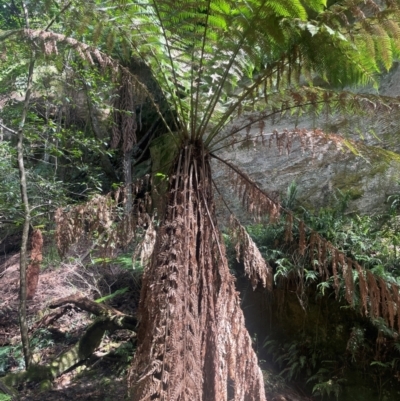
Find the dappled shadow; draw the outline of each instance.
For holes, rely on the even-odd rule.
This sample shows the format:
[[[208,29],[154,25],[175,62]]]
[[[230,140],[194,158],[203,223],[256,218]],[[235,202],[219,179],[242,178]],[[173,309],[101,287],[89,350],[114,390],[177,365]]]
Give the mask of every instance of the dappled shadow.
[[[42,392],[39,385],[28,385],[20,391],[20,401],[65,401],[69,400],[80,401],[91,401],[124,400],[127,390],[125,376],[125,372],[118,372],[121,368],[120,362],[111,358],[104,360],[94,356],[86,363],[82,365],[77,369],[61,376],[53,382],[53,388]]]

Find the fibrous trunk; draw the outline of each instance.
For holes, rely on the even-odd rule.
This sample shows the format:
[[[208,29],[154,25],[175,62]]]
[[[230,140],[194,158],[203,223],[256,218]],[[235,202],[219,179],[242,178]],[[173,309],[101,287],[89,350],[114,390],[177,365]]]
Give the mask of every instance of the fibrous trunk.
[[[129,376],[130,399],[136,401],[145,400],[214,401],[265,401],[262,375],[246,329],[238,295],[235,289],[233,276],[230,274],[220,233],[216,224],[209,159],[201,144],[188,144],[179,154],[171,180],[168,195],[168,204],[163,222],[160,228],[151,264],[144,276],[139,311],[140,326],[138,334],[138,347]]]

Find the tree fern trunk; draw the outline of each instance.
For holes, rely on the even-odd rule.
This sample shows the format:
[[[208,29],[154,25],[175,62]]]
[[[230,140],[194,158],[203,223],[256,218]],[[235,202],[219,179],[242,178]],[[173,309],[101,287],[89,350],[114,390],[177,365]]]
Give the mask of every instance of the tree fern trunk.
[[[144,275],[139,311],[140,325],[138,336],[138,347],[129,376],[130,399],[134,401],[144,400],[215,401],[260,401],[265,400],[262,375],[246,329],[238,295],[235,289],[233,276],[230,274],[220,233],[216,225],[209,158],[200,144],[191,144],[182,149],[176,162],[174,174],[171,178],[166,214],[159,232],[151,265]]]

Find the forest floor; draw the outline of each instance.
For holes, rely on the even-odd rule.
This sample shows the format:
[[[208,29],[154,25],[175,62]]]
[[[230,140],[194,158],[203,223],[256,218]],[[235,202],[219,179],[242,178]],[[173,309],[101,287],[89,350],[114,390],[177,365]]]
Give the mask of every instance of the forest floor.
[[[49,313],[48,305],[55,300],[77,293],[92,299],[105,295],[119,288],[136,287],[136,294],[129,291],[125,294],[114,297],[109,304],[125,313],[134,314],[138,298],[138,283],[130,277],[126,270],[113,267],[95,267],[88,269],[78,264],[71,263],[55,268],[47,268],[41,272],[36,294],[32,300],[28,301],[27,312],[28,324],[35,329],[30,331],[31,345],[35,363],[46,364],[78,342],[86,327],[93,321],[89,313],[73,307],[48,327],[37,327],[37,324],[43,316]],[[132,332],[125,330],[119,330],[110,335],[105,335],[100,346],[90,358],[54,380],[51,390],[41,391],[39,384],[28,384],[18,389],[21,400],[43,401],[76,400],[124,400],[127,391],[126,380],[126,372],[133,354]],[[21,370],[24,366],[18,320],[19,261],[19,253],[0,260],[0,377],[6,373]]]
[[[89,313],[73,307],[47,327],[38,327],[38,323],[49,311],[48,305],[54,301],[76,293],[92,299],[107,295],[127,286],[130,290],[109,300],[108,304],[126,314],[135,315],[139,296],[140,281],[126,269],[116,266],[84,266],[75,260],[55,267],[47,267],[41,271],[38,288],[33,300],[28,301],[27,317],[30,330],[31,345],[33,352],[34,362],[43,365],[48,363],[77,343],[87,327],[93,320]],[[55,379],[50,389],[42,390],[38,384],[25,384],[18,389],[20,401],[62,401],[66,400],[83,401],[114,401],[126,399],[127,390],[126,376],[134,351],[134,345],[131,332],[127,330],[119,330],[110,335],[105,335],[100,346],[91,357]],[[18,312],[19,268],[19,253],[0,260],[0,376],[23,369],[24,365],[19,331]],[[269,401],[308,401],[312,399],[301,395],[275,378],[273,374],[265,372],[265,378]]]

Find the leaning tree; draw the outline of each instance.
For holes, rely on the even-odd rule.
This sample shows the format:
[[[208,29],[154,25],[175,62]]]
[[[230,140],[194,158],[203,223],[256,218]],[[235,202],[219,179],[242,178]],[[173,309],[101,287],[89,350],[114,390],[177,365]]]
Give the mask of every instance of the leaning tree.
[[[237,134],[258,127],[262,138],[267,119],[290,111],[334,114],[341,111],[362,112],[369,108],[386,107],[385,99],[333,89],[345,85],[375,83],[375,75],[383,67],[389,68],[399,49],[398,2],[388,0],[383,2],[349,0],[343,2],[316,0],[254,0],[244,1],[222,0],[145,0],[141,1],[102,1],[89,3],[98,23],[78,29],[89,44],[75,38],[47,30],[29,29],[0,32],[0,39],[5,40],[13,36],[29,38],[36,47],[40,43],[48,55],[54,54],[62,43],[73,49],[86,61],[101,68],[109,66],[120,76],[119,96],[114,117],[114,136],[116,144],[122,138],[124,156],[130,157],[137,129],[136,111],[125,109],[147,101],[164,125],[172,153],[161,172],[170,178],[164,199],[163,212],[150,265],[144,274],[139,313],[138,346],[129,375],[130,400],[265,400],[263,380],[244,320],[233,278],[229,271],[224,246],[215,213],[211,160],[213,156],[235,173],[248,209],[258,215],[268,214],[273,221],[283,208],[257,187],[246,175],[216,154],[217,149],[239,142]],[[259,252],[238,221],[233,220],[247,271],[253,282],[270,283],[270,272]],[[145,63],[150,70],[169,107],[161,107],[153,91],[139,77],[105,52],[114,42],[132,57]],[[328,251],[334,255],[333,275],[340,265],[344,273],[351,271],[352,264],[321,239],[311,235],[309,247],[321,256]],[[320,131],[307,132],[297,129],[275,136],[279,147],[290,146],[291,136],[297,135],[304,144],[310,135],[322,136]],[[305,227],[300,223],[300,253],[305,249]],[[108,45],[98,40],[102,32],[107,32]],[[360,288],[364,290],[363,303],[368,285],[360,277]],[[347,273],[346,284],[350,300],[351,277]],[[293,224],[293,216],[288,212],[288,228]],[[324,88],[314,86],[314,82],[324,82]],[[66,12],[73,19],[81,16]],[[390,106],[399,106],[394,100]]]

